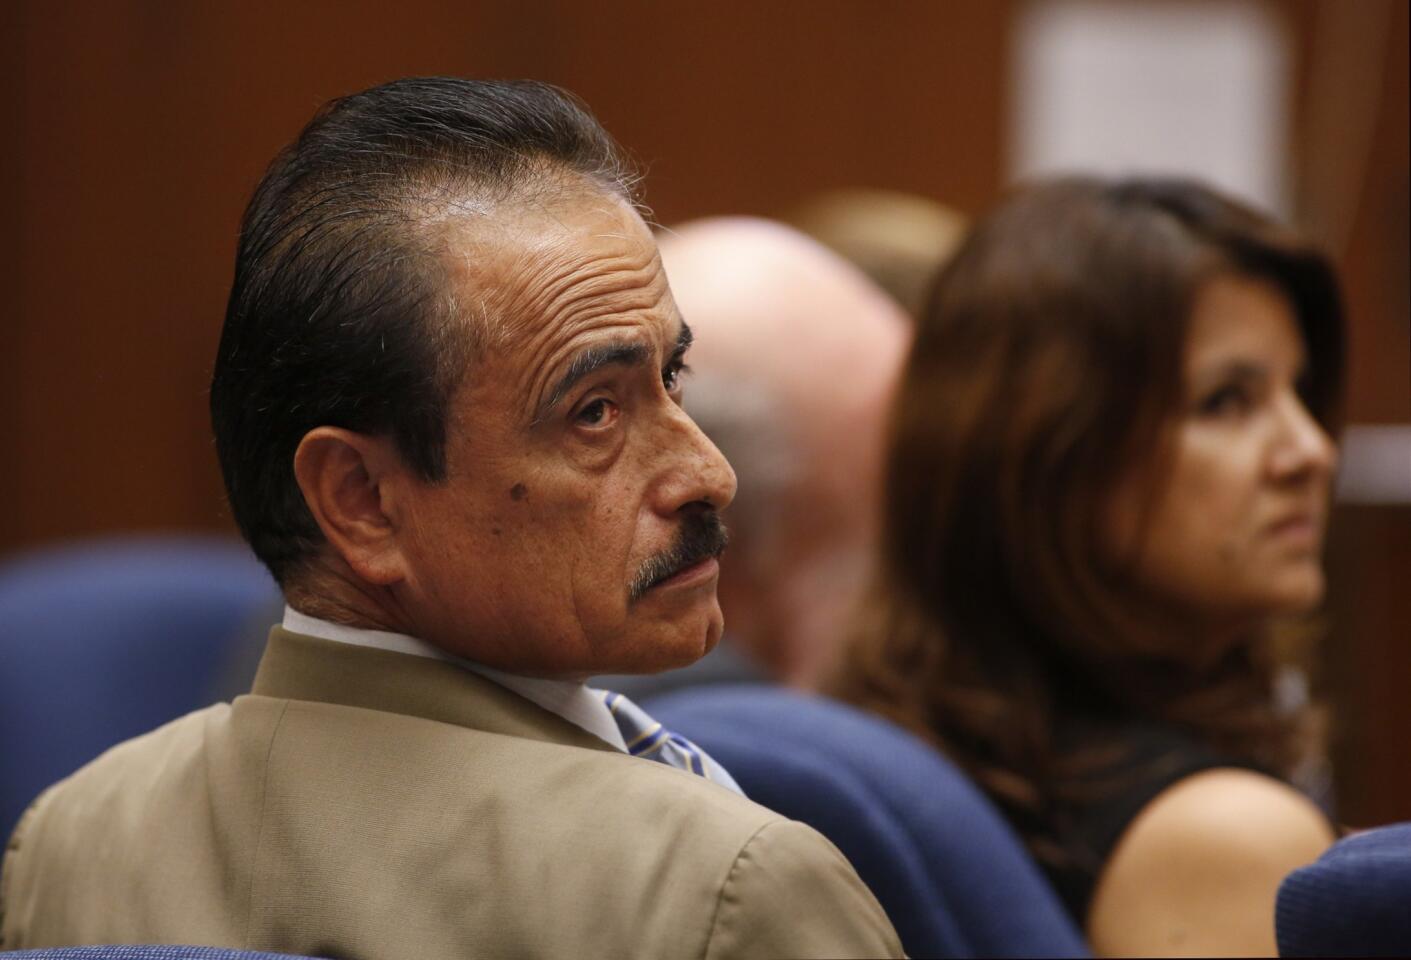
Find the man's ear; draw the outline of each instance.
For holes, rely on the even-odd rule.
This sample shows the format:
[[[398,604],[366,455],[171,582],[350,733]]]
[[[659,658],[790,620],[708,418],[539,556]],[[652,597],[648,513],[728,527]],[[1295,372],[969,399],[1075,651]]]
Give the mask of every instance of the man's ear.
[[[303,436],[294,456],[294,474],[308,507],[326,539],[359,578],[373,585],[388,586],[405,578],[405,568],[393,516],[389,514],[383,483],[394,479],[389,473],[406,470],[391,440],[322,425]]]

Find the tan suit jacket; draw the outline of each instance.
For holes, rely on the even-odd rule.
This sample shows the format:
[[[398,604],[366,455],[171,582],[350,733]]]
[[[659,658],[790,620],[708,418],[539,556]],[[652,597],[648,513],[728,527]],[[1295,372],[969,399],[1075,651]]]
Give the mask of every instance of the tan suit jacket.
[[[817,833],[691,774],[619,752],[579,728],[483,678],[452,664],[293,634],[275,628],[251,695],[199,711],[113,749],[40,797],[15,829],[0,878],[0,945],[9,949],[71,944],[154,942],[208,944],[367,960],[491,957],[769,957],[901,955],[898,940],[880,907],[839,852]]]

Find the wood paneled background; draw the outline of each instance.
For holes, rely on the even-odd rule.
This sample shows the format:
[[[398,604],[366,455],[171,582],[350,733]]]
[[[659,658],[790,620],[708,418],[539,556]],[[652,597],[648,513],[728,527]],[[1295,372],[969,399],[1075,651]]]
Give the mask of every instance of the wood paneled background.
[[[232,267],[238,215],[263,166],[324,99],[409,73],[534,77],[563,84],[581,95],[648,170],[647,199],[662,223],[710,213],[780,213],[822,188],[863,185],[918,191],[975,215],[994,199],[1004,180],[1009,37],[1017,0],[850,2],[581,3],[443,0],[209,4],[11,0],[0,14],[0,119],[8,136],[0,160],[4,224],[0,244],[0,555],[61,538],[146,529],[230,529],[208,430],[205,393]],[[1296,171],[1300,204],[1313,226],[1327,210],[1342,211],[1339,248],[1353,311],[1352,421],[1411,422],[1411,335],[1408,331],[1407,5],[1401,0],[1269,0],[1288,24],[1298,55]],[[1411,725],[1411,615],[1405,597],[1407,507],[1372,523],[1354,516],[1334,544],[1334,637],[1328,648],[1334,696],[1350,704],[1338,740],[1344,816],[1357,823],[1411,817],[1411,768],[1397,756]],[[1342,118],[1359,106],[1372,116],[1367,150],[1327,150]],[[1340,69],[1349,52],[1363,72]]]

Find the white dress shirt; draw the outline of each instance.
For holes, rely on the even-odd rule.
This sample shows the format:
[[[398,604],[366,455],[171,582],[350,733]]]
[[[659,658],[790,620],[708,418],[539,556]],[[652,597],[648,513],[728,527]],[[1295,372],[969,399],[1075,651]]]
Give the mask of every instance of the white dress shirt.
[[[447,653],[424,641],[402,634],[351,627],[308,616],[286,605],[282,625],[286,630],[323,639],[449,662],[474,672],[517,694],[592,734],[624,753],[628,751],[619,727],[601,694],[581,683],[508,674]]]

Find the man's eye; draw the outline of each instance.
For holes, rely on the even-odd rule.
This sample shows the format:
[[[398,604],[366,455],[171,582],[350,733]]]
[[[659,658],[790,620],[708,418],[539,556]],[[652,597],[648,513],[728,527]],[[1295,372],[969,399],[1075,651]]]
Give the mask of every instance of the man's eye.
[[[599,398],[581,408],[575,416],[575,422],[579,425],[591,427],[602,427],[612,422],[616,415],[616,406],[610,401],[605,398]]]
[[[662,372],[663,385],[669,393],[673,393],[680,389],[682,376],[689,368],[680,360],[673,360]]]

